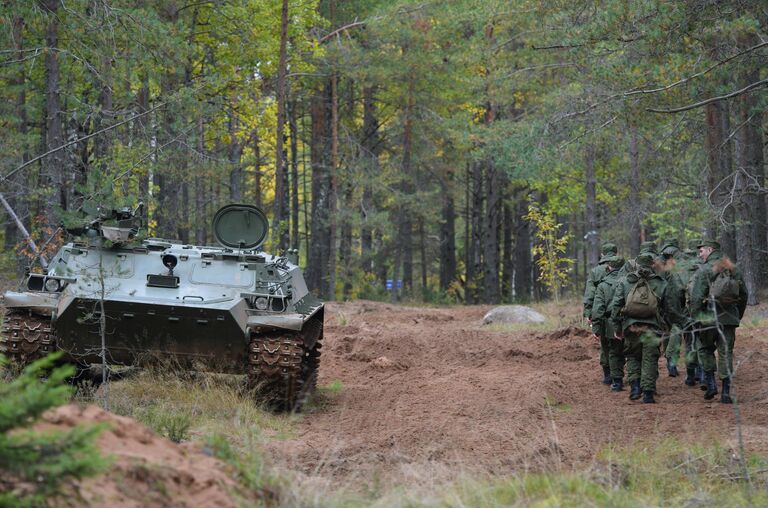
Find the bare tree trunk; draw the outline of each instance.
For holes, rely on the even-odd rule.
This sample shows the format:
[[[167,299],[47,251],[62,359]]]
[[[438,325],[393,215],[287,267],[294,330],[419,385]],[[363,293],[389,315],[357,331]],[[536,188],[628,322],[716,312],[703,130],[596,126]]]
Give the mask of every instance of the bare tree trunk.
[[[414,177],[412,165],[413,135],[414,83],[410,81],[408,85],[404,115],[402,159],[402,182],[401,187],[403,195],[403,199],[409,201],[414,193],[414,186],[412,182]],[[404,291],[410,292],[413,287],[413,232],[412,211],[410,206],[403,203],[400,207],[399,220],[399,233],[398,238],[402,254],[400,258],[402,262],[403,281],[402,285]]]
[[[227,156],[230,167],[229,181],[230,187],[230,200],[236,203],[240,203],[243,197],[242,188],[243,177],[242,172],[241,160],[243,148],[238,136],[238,120],[234,108],[230,107],[228,114],[228,125],[229,143],[227,147]]]
[[[5,251],[15,250],[22,230],[29,211],[26,200],[23,194],[19,195],[20,191],[27,188],[26,172],[21,171],[11,177],[10,182],[12,189],[7,197],[10,208],[18,214],[17,219],[22,228],[17,226],[17,220],[10,220],[6,223],[5,234]],[[19,66],[19,70],[10,81],[11,86],[18,91],[15,102],[15,112],[17,120],[17,131],[21,141],[21,163],[29,160],[26,137],[28,132],[28,122],[26,92],[26,75],[24,66]],[[23,17],[17,16],[13,18],[13,35],[15,54],[15,58],[20,61],[23,57],[24,41],[24,29],[25,23]],[[17,267],[20,274],[25,267],[21,257],[18,257],[19,262]]]
[[[428,287],[428,264],[426,252],[426,236],[423,218],[420,218],[418,227],[419,235],[420,258],[421,270],[421,286],[423,298],[426,298]]]
[[[587,231],[585,235],[587,239],[587,259],[589,266],[596,266],[599,260],[599,240],[597,218],[596,187],[597,183],[595,168],[596,149],[594,145],[588,144],[585,151],[586,201],[586,217]]]
[[[530,301],[532,296],[533,282],[532,235],[530,222],[523,218],[528,212],[528,207],[529,203],[526,189],[521,189],[516,193],[517,197],[515,204],[515,214],[516,228],[514,253],[515,266],[514,285],[515,301],[524,302]]]
[[[322,92],[318,92],[311,100],[311,121],[310,163],[312,171],[311,186],[311,234],[309,239],[308,260],[306,279],[309,288],[319,294],[326,296],[328,285],[326,272],[331,251],[330,234],[330,202],[331,197],[329,163],[329,146],[330,116],[329,112],[330,100],[330,85],[326,85]]]
[[[732,224],[734,220],[733,216],[732,199],[734,181],[732,173],[732,147],[729,138],[730,125],[729,110],[727,103],[721,101],[709,104],[705,107],[706,129],[706,144],[708,164],[707,180],[709,197],[714,209],[714,216],[708,225],[707,230],[708,235],[719,240],[723,250],[731,259],[736,260],[736,250]]]
[[[452,189],[453,173],[449,170],[444,181],[442,183],[442,219],[440,225],[440,290],[446,291],[455,280],[457,276],[457,267],[455,237],[455,208]]]
[[[46,45],[49,50],[45,52],[45,114],[46,120],[45,127],[46,147],[49,151],[64,144],[64,137],[61,106],[60,101],[60,70],[58,58],[58,31],[59,25],[58,16],[59,0],[39,0],[40,7],[47,13],[48,17],[45,37]],[[59,150],[48,157],[43,165],[45,176],[54,196],[45,202],[45,211],[49,226],[55,226],[58,222],[57,205],[63,210],[67,210],[67,186],[65,186],[65,172],[66,158],[64,150]]]
[[[469,164],[470,174],[470,187],[468,207],[469,237],[469,248],[466,267],[465,298],[466,303],[473,304],[478,303],[479,297],[478,291],[479,279],[482,273],[482,214],[484,202],[483,174],[482,167],[479,163],[473,162]]]
[[[499,221],[501,198],[501,179],[494,161],[490,160],[485,162],[486,170],[486,189],[487,200],[484,218],[483,245],[483,301],[490,304],[497,303],[501,300],[499,274]]]
[[[513,219],[512,206],[508,203],[506,199],[503,199],[503,205],[502,218],[503,222],[502,257],[502,262],[501,295],[504,300],[509,301],[513,299],[514,270],[513,255]]]
[[[640,220],[642,211],[638,208],[640,205],[640,172],[639,149],[639,135],[637,127],[632,121],[629,126],[630,189],[634,206],[630,205],[629,214],[629,230],[630,234],[629,241],[630,255],[638,255],[643,234]]]
[[[261,162],[260,139],[257,132],[254,132],[253,139],[254,165],[254,202],[257,207],[262,208],[262,186],[261,181],[262,177]]]
[[[372,236],[372,229],[369,223],[371,214],[374,206],[372,180],[379,170],[379,163],[380,145],[378,131],[379,127],[374,99],[375,89],[371,86],[363,88],[363,139],[361,144],[363,148],[364,172],[363,192],[360,209],[361,217],[361,254],[362,268],[365,273],[370,273],[373,267]]]
[[[286,197],[287,185],[287,165],[285,160],[284,139],[285,135],[284,130],[286,118],[286,89],[287,55],[288,0],[282,0],[279,59],[276,94],[277,98],[277,119],[275,161],[275,169],[276,173],[275,182],[275,196],[273,212],[273,237],[278,243],[278,250],[285,250],[288,246],[288,218]]]
[[[299,173],[298,168],[299,164],[298,157],[297,106],[295,100],[288,103],[289,117],[290,155],[291,167],[291,239],[290,246],[293,248],[299,248],[300,243],[299,232]]]
[[[209,219],[206,215],[205,185],[203,176],[197,171],[194,178],[195,208],[195,243],[198,245],[205,245],[207,241],[207,227]],[[201,115],[197,121],[197,150],[201,158],[205,156],[205,124]]]
[[[766,205],[765,196],[761,194],[765,184],[761,111],[758,97],[752,94],[745,94],[738,98],[739,122],[741,127],[736,138],[737,144],[737,155],[739,192],[738,223],[736,239],[739,253],[739,265],[743,273],[749,296],[748,304],[755,305],[759,304],[757,292],[765,281],[764,272],[766,245]],[[759,70],[751,69],[744,73],[743,82],[753,82],[759,80]]]

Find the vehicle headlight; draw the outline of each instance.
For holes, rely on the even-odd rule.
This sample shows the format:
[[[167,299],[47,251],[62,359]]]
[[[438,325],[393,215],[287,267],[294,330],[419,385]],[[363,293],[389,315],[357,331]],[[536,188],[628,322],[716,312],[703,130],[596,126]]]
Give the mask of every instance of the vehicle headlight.
[[[60,288],[60,284],[59,280],[50,278],[46,280],[45,285],[45,290],[49,292],[57,292]]]
[[[258,297],[255,301],[255,307],[259,310],[266,310],[268,305],[268,301],[266,297]]]

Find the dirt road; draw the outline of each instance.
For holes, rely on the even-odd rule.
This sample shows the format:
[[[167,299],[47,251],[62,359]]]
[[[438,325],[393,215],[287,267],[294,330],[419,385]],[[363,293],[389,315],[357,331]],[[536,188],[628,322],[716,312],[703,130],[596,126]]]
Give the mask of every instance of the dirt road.
[[[363,301],[329,305],[320,384],[337,388],[324,390],[325,398],[301,418],[299,437],[285,441],[276,440],[268,447],[274,463],[322,480],[348,485],[356,480],[398,485],[415,481],[451,479],[463,473],[501,475],[526,469],[589,464],[603,447],[636,442],[652,444],[670,436],[686,442],[704,442],[710,438],[735,447],[736,431],[734,407],[703,400],[701,390],[683,386],[682,377],[669,378],[662,366],[656,406],[629,401],[627,391],[616,394],[600,383],[599,346],[586,331],[575,328],[554,332],[499,331],[482,327],[482,317],[490,307],[410,308]],[[738,378],[734,390],[740,401],[746,451],[768,452],[768,345],[763,328],[741,327],[737,333]]]

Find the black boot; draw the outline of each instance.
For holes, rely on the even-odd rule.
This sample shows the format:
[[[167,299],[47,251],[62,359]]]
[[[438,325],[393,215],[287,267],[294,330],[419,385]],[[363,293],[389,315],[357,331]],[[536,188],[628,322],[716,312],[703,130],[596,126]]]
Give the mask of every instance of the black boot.
[[[612,381],[611,380],[610,371],[610,367],[608,366],[602,366],[604,377],[602,383],[606,385],[611,385]]]
[[[615,392],[623,391],[623,378],[613,378],[611,386],[611,390]]]
[[[730,378],[726,378],[722,380],[722,392],[720,402],[728,404],[732,403],[733,401],[730,395]]]
[[[647,390],[643,391],[643,403],[655,403],[654,394],[655,393],[651,390]]]
[[[667,358],[667,368],[669,377],[678,377],[679,373],[676,365],[673,364],[671,359]]]
[[[705,400],[710,400],[714,398],[718,393],[717,387],[715,379],[715,375],[714,371],[710,372],[705,372],[704,377],[706,389],[704,396]]]
[[[641,396],[640,379],[636,379],[630,383],[631,388],[629,396],[630,400],[636,400],[640,398]]]
[[[686,376],[684,382],[685,385],[690,386],[695,386],[697,382],[696,379],[695,367],[687,367],[686,370]]]

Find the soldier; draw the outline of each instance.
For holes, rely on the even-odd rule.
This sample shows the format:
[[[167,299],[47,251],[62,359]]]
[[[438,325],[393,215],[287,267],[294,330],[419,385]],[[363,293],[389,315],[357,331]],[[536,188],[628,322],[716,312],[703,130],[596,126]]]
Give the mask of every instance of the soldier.
[[[658,256],[658,252],[656,243],[652,241],[643,241],[640,246],[640,254],[646,253],[650,253],[654,255],[654,256]]]
[[[643,403],[655,403],[654,397],[658,375],[658,361],[660,354],[660,344],[664,320],[677,325],[682,329],[688,325],[688,321],[681,313],[677,296],[669,283],[654,270],[654,255],[646,251],[635,259],[637,270],[628,274],[618,282],[610,307],[611,319],[616,339],[624,341],[628,378],[631,386],[630,400],[638,400],[642,393]]]
[[[609,305],[612,301],[616,285],[620,278],[624,276],[623,268],[625,264],[624,258],[619,256],[612,256],[607,261],[607,273],[596,289],[592,313],[592,331],[600,340],[601,350],[600,361],[605,369],[604,357],[606,358],[609,368],[611,380],[611,391],[623,391],[623,382],[625,361],[623,343],[614,339],[615,331],[610,320]]]
[[[691,317],[689,305],[690,299],[690,289],[696,272],[700,265],[697,246],[702,242],[698,239],[689,242],[688,247],[683,253],[680,260],[676,264],[676,271],[681,283],[685,289],[685,300],[683,309],[686,316]],[[695,386],[698,381],[702,381],[703,375],[700,366],[698,351],[698,339],[696,330],[690,329],[682,333],[685,347],[686,376],[684,382],[687,386]]]
[[[617,254],[617,246],[611,242],[607,242],[602,245],[601,252],[601,257],[597,266],[593,267],[589,272],[584,294],[583,301],[584,310],[583,314],[587,319],[591,319],[593,302],[597,285],[600,283],[606,272],[606,259]],[[611,385],[610,370],[606,359],[603,369],[604,378],[602,382],[607,385]]]
[[[684,309],[686,301],[685,298],[685,285],[678,273],[678,269],[677,262],[682,256],[677,239],[668,239],[662,245],[660,255],[661,268],[663,272],[662,276],[666,278],[669,283],[674,285],[674,289],[678,296],[679,300],[679,309]],[[677,362],[680,353],[681,331],[675,328],[665,337],[664,346],[667,370],[670,377],[677,377],[679,374],[677,367]]]
[[[690,306],[691,316],[698,323],[700,341],[699,354],[704,374],[704,380],[706,387],[704,398],[709,401],[718,393],[715,377],[716,362],[722,384],[721,403],[731,403],[730,389],[733,372],[733,350],[735,342],[735,332],[745,311],[748,297],[744,280],[735,265],[721,252],[719,242],[712,240],[704,240],[699,245],[699,256],[702,263],[693,280],[690,295]],[[719,355],[715,363],[715,349]]]

